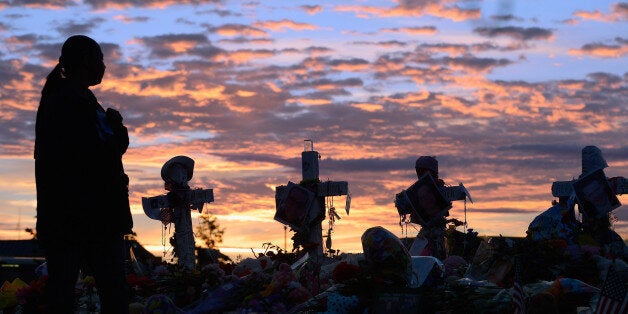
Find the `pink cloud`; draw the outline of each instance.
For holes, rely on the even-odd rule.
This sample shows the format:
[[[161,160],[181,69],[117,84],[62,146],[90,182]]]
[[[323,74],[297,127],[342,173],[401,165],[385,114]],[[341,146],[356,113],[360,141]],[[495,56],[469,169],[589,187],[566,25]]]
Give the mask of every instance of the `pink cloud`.
[[[592,20],[602,22],[619,22],[628,20],[628,3],[620,2],[611,5],[610,13],[607,14],[600,11],[601,10],[587,11],[579,10],[573,13],[573,15],[580,18],[584,20]]]
[[[427,26],[423,27],[412,27],[392,28],[388,28],[382,29],[382,32],[399,33],[405,33],[411,35],[433,35],[437,33],[437,31],[436,27],[432,26]]]
[[[620,58],[627,54],[628,54],[628,44],[625,43],[616,45],[609,45],[598,43],[588,44],[584,45],[579,49],[570,49],[568,53],[572,55],[583,56],[589,56],[603,58]]]
[[[309,14],[312,15],[322,12],[323,9],[322,6],[318,5],[303,5],[299,7],[304,10]]]
[[[253,24],[253,26],[261,28],[269,29],[273,31],[284,31],[287,29],[299,31],[306,30],[316,30],[320,28],[313,24],[296,22],[286,19],[278,21],[269,21],[257,22]]]

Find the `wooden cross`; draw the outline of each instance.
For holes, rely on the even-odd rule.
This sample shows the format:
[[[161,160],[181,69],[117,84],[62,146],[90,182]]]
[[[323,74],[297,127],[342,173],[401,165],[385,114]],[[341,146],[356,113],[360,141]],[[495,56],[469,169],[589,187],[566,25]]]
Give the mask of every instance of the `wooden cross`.
[[[567,197],[572,195],[573,189],[572,185],[577,180],[572,180],[570,181],[557,181],[553,182],[552,187],[552,195],[555,197]],[[615,190],[616,195],[628,194],[628,179],[624,178],[617,178],[612,186]]]
[[[151,197],[142,197],[142,204],[145,214],[152,219],[159,220],[165,225],[174,221],[175,228],[174,243],[174,251],[178,258],[177,264],[191,270],[195,269],[195,245],[194,236],[191,219],[191,210],[197,210],[201,212],[205,203],[209,203],[214,201],[213,189],[190,189],[188,182],[192,177],[194,162],[191,158],[184,156],[177,156],[166,162],[162,168],[162,178],[165,182],[165,188],[169,193]]]
[[[419,254],[428,243],[430,244],[431,255],[442,260],[446,257],[445,240],[446,224],[450,222],[458,223],[458,219],[443,219],[448,216],[452,201],[465,200],[464,212],[465,216],[463,226],[467,228],[466,213],[466,199],[473,201],[468,191],[461,182],[458,186],[444,186],[440,187],[436,186],[431,174],[426,173],[407,189],[397,194],[395,198],[395,205],[401,218],[400,223],[403,233],[403,227],[402,223],[406,221],[406,235],[407,233],[407,223],[406,216],[410,216],[410,222],[421,225],[421,230],[414,241],[410,249],[412,254]],[[466,248],[466,239],[465,237],[464,248]]]
[[[320,154],[313,149],[313,141],[305,140],[302,155],[302,182],[298,185],[291,182],[286,185],[276,187],[276,213],[274,219],[290,226],[295,232],[294,240],[298,238],[312,261],[320,261],[324,254],[323,247],[322,222],[325,218],[325,197],[347,195],[345,210],[349,214],[351,200],[347,181],[330,181],[320,182],[318,161]],[[328,234],[328,243],[331,240]]]
[[[554,197],[570,197],[574,196],[578,201],[580,211],[584,212],[583,221],[593,218],[595,219],[601,217],[606,213],[622,205],[615,196],[628,193],[628,179],[622,177],[606,178],[603,169],[609,166],[603,157],[600,149],[595,146],[587,146],[582,149],[582,173],[578,179],[573,179],[569,181],[559,181],[553,182],[551,190]],[[592,197],[599,200],[600,193],[604,193],[609,202],[602,204],[595,204],[590,202]],[[592,191],[584,192],[594,181],[598,181],[594,186],[601,187]],[[592,211],[586,207],[596,208]]]

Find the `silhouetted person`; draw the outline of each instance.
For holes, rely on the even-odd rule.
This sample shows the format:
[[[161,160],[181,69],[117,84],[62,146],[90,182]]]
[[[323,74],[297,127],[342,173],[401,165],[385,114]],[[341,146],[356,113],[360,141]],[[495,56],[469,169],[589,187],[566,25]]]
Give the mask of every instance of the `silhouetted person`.
[[[101,48],[93,39],[79,34],[67,39],[63,45],[59,62],[49,75],[43,88],[36,121],[35,160],[35,171],[37,191],[37,235],[45,251],[49,276],[46,286],[46,311],[52,313],[73,313],[75,300],[74,290],[80,267],[83,263],[90,267],[94,275],[101,302],[101,313],[128,313],[128,293],[125,278],[124,266],[125,248],[123,235],[131,232],[132,222],[128,200],[128,178],[124,172],[122,158],[129,144],[127,129],[123,125],[120,113],[112,109],[103,110],[89,87],[101,83],[105,69]]]

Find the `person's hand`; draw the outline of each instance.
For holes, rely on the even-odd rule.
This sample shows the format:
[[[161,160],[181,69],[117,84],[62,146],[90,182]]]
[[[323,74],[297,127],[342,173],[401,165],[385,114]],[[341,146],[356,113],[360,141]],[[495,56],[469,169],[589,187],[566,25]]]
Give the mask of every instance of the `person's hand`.
[[[106,112],[106,116],[109,123],[113,125],[121,125],[123,120],[123,118],[121,114],[116,110],[111,108],[107,108]]]

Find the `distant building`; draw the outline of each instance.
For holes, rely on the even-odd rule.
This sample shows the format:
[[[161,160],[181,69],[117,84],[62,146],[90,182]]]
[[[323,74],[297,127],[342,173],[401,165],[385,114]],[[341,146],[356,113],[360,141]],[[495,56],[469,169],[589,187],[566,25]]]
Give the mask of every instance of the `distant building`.
[[[43,250],[40,248],[37,240],[0,240],[0,285],[5,281],[11,281],[18,277],[22,280],[27,283],[36,278],[35,270],[41,263],[45,262]]]
[[[11,281],[18,278],[28,283],[36,278],[35,269],[40,265],[45,262],[44,251],[40,248],[37,240],[0,240],[0,285],[5,281]],[[126,254],[126,260],[130,262],[131,248],[137,261],[144,267],[149,267],[161,263],[161,258],[155,256],[147,250],[138,242],[132,236],[125,239],[127,247]]]

